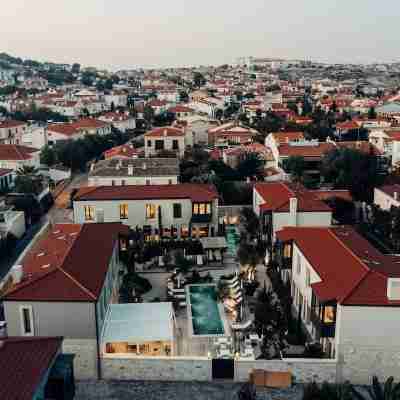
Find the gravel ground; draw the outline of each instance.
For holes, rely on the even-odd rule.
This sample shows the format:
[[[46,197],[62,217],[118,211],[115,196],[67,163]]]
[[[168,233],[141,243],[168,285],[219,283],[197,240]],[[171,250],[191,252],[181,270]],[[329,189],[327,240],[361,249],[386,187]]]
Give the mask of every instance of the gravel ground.
[[[242,384],[228,383],[223,382],[219,383],[179,382],[153,382],[131,381],[79,381],[77,384],[77,392],[74,400],[134,400],[138,399],[151,400],[237,400],[237,393]],[[296,385],[291,388],[286,390],[266,389],[257,389],[257,400],[301,400],[302,396],[302,386]]]

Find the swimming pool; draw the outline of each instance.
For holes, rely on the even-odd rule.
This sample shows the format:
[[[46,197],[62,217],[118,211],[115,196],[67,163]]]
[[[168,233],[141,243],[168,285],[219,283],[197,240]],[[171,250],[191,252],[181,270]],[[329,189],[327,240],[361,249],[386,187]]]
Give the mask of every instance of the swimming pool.
[[[226,229],[226,237],[228,248],[228,254],[234,257],[236,257],[238,244],[240,240],[240,235],[236,226],[227,226]]]
[[[217,289],[216,285],[187,285],[186,287],[187,305],[189,332],[192,336],[218,336],[225,335],[227,331],[227,324],[222,304],[218,304]]]

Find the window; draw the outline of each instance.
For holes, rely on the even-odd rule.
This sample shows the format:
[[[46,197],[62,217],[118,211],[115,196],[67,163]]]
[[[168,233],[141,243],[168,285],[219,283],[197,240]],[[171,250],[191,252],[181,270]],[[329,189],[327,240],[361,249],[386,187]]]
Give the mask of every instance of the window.
[[[179,149],[178,140],[173,140],[172,146],[173,150],[177,150]]]
[[[310,285],[310,272],[308,268],[306,270],[306,287],[309,287]]]
[[[115,180],[112,180],[111,182],[112,186],[115,186]]]
[[[121,180],[121,186],[125,186],[125,180]]]
[[[181,204],[177,203],[173,204],[173,217],[176,218],[182,218],[182,208]]]
[[[325,306],[323,309],[323,322],[326,323],[334,323],[335,321],[335,307],[331,306]]]
[[[152,147],[152,141],[150,140],[147,141],[147,146],[150,147]]]
[[[94,216],[95,212],[94,211],[94,207],[92,206],[84,206],[84,209],[85,221],[92,221],[94,220]]]
[[[182,225],[181,228],[181,237],[188,237],[189,235],[189,230],[188,226],[184,225]]]
[[[299,255],[297,255],[297,274],[300,275],[301,273],[301,260]]]
[[[146,218],[149,219],[154,219],[156,216],[156,206],[153,204],[146,204]]]
[[[172,183],[172,179],[169,179],[168,182],[169,185],[173,184]]]
[[[128,219],[128,204],[120,204],[120,219]]]
[[[146,185],[150,185],[151,183],[149,179],[146,180]]]
[[[163,150],[164,148],[164,141],[162,140],[156,140],[155,143],[155,149],[158,150]]]
[[[211,204],[209,203],[194,203],[193,206],[193,214],[198,215],[212,214],[211,213]]]
[[[23,336],[34,336],[33,314],[32,306],[22,306],[20,307],[21,327],[21,331]]]

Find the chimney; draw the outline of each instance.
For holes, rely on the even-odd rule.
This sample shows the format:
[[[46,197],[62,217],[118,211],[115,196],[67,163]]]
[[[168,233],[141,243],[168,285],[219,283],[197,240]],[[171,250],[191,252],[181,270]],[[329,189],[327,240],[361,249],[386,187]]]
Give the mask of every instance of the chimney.
[[[128,165],[128,174],[129,176],[133,176],[133,165]]]
[[[398,192],[396,191],[393,193],[393,197],[395,201],[398,201]]]
[[[90,171],[91,173],[94,169],[95,165],[93,162],[90,166]]]
[[[164,129],[163,134],[164,137],[166,137],[168,133],[167,129]]]
[[[23,276],[23,266],[21,265],[16,265],[11,268],[11,273],[12,279],[14,284],[18,284],[21,283]]]
[[[297,226],[297,215],[298,203],[298,199],[294,197],[291,197],[289,203],[290,221],[290,225],[293,226]]]

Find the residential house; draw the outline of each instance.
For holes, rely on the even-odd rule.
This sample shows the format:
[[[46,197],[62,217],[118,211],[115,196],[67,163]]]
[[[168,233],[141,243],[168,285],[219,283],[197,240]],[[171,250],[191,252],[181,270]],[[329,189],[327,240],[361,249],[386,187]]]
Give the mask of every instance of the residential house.
[[[400,367],[393,357],[396,351],[400,326],[399,312],[400,300],[400,272],[398,267],[399,257],[382,254],[352,228],[342,227],[291,227],[285,228],[277,233],[279,244],[277,252],[279,262],[284,278],[290,283],[293,302],[293,315],[301,321],[303,329],[310,341],[320,342],[326,355],[340,361],[342,373],[341,379],[350,381],[354,384],[366,384],[370,382],[370,376],[375,375],[382,380],[391,375],[400,375]]]
[[[125,159],[118,159],[114,158],[112,159],[100,161],[92,165],[88,178],[88,186],[95,186],[142,185],[153,185],[174,184],[178,184],[178,177],[180,172],[178,159],[174,158],[147,158]]]
[[[239,125],[235,122],[230,122],[214,128],[208,129],[208,141],[209,145],[223,146],[227,146],[230,144],[244,145],[253,142],[254,138],[258,133],[257,131],[251,128],[243,127]]]
[[[185,134],[183,130],[178,128],[170,127],[159,127],[161,128],[156,128],[148,132],[144,135],[145,149],[145,157],[156,156],[166,151],[172,153],[181,158],[184,154],[186,146],[185,139]]]
[[[301,185],[288,182],[275,182],[271,183],[257,183],[253,189],[253,210],[260,219],[263,239],[267,241],[271,248],[276,238],[276,233],[284,227],[293,226],[329,226],[332,222],[332,210],[327,204],[319,199],[313,192],[306,189]]]
[[[82,138],[86,135],[106,135],[111,133],[111,125],[107,122],[96,119],[90,118],[82,118],[75,122],[70,123],[52,124],[48,125],[48,142],[50,146],[60,141],[72,140],[76,140]]]
[[[5,169],[10,169],[15,171],[24,166],[29,166],[39,168],[40,164],[40,150],[35,148],[20,145],[0,144],[0,168]]]
[[[0,144],[13,144],[15,145],[22,144],[22,137],[27,129],[27,124],[26,122],[11,120],[6,120],[1,122],[0,123]]]
[[[222,156],[224,163],[228,165],[232,168],[237,168],[241,161],[245,159],[248,155],[252,154],[256,155],[262,161],[264,169],[272,167],[275,165],[273,156],[271,150],[265,146],[259,143],[251,143],[251,144],[239,146],[232,147],[223,150]]]
[[[167,110],[168,102],[164,100],[163,100],[154,99],[147,102],[146,105],[152,108],[154,112],[154,115],[159,115],[163,113]]]
[[[100,361],[100,339],[105,316],[110,304],[117,302],[123,267],[119,258],[120,252],[129,232],[128,228],[119,223],[106,224],[59,224],[49,227],[48,231],[42,234],[25,255],[19,265],[14,266],[3,282],[3,302],[8,334],[12,336],[64,336],[63,351],[75,353],[74,366],[77,378],[82,379],[101,378]]]
[[[113,186],[81,187],[73,199],[74,217],[75,223],[106,222],[121,222],[133,228],[143,229],[147,238],[157,239],[161,236],[188,237],[215,236],[218,230],[218,194],[214,185],[200,184],[176,184],[178,185]]]
[[[104,121],[112,125],[116,129],[122,132],[133,131],[136,127],[135,118],[129,115],[129,113],[109,112],[100,116],[99,119],[100,121]]]
[[[186,136],[187,145],[192,146],[196,144],[201,145],[208,145],[208,131],[211,127],[215,127],[219,125],[219,123],[217,120],[213,120],[208,117],[196,115],[191,115],[184,117],[180,117],[180,119],[174,122],[173,126],[182,126],[185,132]]]
[[[6,400],[35,400],[46,399],[73,400],[75,393],[75,386],[73,365],[72,364],[74,355],[63,354],[62,349],[63,337],[2,337],[0,343],[0,368],[1,372],[0,377],[0,398]]]
[[[194,112],[194,111],[192,108],[182,105],[179,104],[175,106],[168,109],[168,112],[172,113],[175,115],[176,119],[180,119],[188,117],[193,116]]]
[[[393,184],[391,185],[385,185],[381,187],[374,189],[374,204],[378,206],[383,210],[389,211],[392,207],[400,207],[400,184]]]
[[[124,90],[114,90],[109,94],[104,95],[104,99],[107,106],[111,108],[113,104],[114,108],[119,107],[127,107],[128,95]]]

